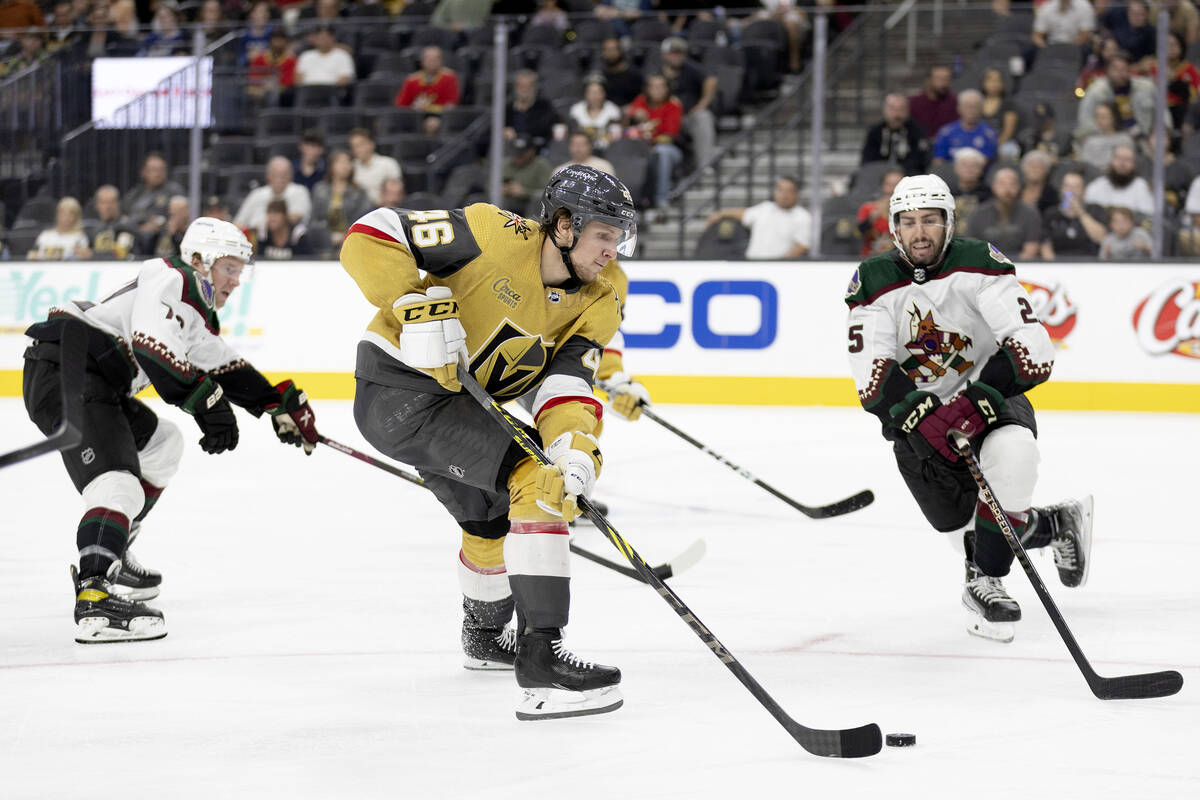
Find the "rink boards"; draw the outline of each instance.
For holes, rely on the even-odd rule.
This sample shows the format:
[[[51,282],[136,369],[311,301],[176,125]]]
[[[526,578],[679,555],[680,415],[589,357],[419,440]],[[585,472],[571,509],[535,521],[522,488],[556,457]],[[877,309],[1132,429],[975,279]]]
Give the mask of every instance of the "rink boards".
[[[627,262],[630,285],[624,330],[627,368],[644,380],[657,402],[703,404],[856,406],[857,400],[847,369],[844,291],[858,262]],[[1075,410],[1200,411],[1200,264],[1039,265],[1020,266],[1019,275],[1058,349],[1052,380],[1031,394],[1038,407]],[[355,345],[374,311],[335,262],[263,262],[220,314],[223,334],[240,353],[269,375],[289,375],[316,398],[345,399],[352,397]],[[135,277],[138,263],[10,262],[0,268],[0,395],[19,395],[23,330],[54,306],[77,299],[99,300]]]

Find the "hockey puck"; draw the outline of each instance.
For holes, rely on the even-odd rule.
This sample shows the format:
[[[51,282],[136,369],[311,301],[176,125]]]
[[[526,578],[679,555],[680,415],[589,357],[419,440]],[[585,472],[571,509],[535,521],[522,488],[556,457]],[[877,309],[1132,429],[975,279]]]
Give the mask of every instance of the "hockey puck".
[[[893,747],[907,747],[914,746],[916,742],[915,734],[907,733],[888,733],[885,740],[887,745]]]

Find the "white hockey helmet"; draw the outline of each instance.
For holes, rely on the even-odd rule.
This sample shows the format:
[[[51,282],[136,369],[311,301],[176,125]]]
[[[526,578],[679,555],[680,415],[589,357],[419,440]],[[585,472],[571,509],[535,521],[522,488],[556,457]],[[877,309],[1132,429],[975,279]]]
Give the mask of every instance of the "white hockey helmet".
[[[933,173],[905,177],[900,180],[893,191],[889,203],[889,230],[894,244],[904,258],[908,261],[908,255],[903,249],[896,227],[899,214],[905,211],[914,211],[924,209],[936,209],[944,212],[946,220],[946,234],[939,260],[945,253],[954,234],[955,222],[955,200],[948,186],[943,179]]]
[[[239,228],[232,223],[211,217],[199,217],[191,223],[185,233],[180,246],[181,256],[190,265],[193,261],[193,256],[199,254],[205,271],[209,271],[217,260],[223,257],[231,257],[239,259],[246,265],[250,264],[253,254],[253,250],[249,241]]]

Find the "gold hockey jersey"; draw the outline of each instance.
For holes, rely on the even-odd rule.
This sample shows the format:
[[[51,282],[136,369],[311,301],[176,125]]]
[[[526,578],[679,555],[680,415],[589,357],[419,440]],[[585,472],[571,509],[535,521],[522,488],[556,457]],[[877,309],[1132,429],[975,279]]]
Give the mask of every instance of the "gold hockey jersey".
[[[350,227],[341,250],[341,263],[371,303],[380,309],[368,326],[363,339],[399,363],[398,336],[402,326],[392,307],[400,296],[436,285],[449,287],[458,303],[473,375],[497,399],[512,399],[537,388],[534,412],[569,399],[590,398],[601,349],[612,339],[620,324],[620,304],[615,287],[603,276],[573,292],[543,285],[540,268],[544,235],[539,224],[489,204],[478,203],[462,209],[421,211],[392,208],[375,209]],[[420,377],[422,387],[437,390],[432,378]]]

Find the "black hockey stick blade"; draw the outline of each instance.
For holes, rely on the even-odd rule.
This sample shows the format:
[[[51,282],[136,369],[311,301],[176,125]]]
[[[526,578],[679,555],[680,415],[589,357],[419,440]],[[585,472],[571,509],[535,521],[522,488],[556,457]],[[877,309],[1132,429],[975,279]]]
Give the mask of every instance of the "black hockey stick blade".
[[[814,755],[839,758],[860,758],[875,755],[882,749],[882,735],[879,726],[874,723],[851,729],[835,730],[810,729],[789,718],[783,722],[785,728],[803,748]]]
[[[1145,699],[1169,696],[1179,692],[1183,684],[1183,677],[1179,672],[1171,670],[1157,672],[1109,678],[1097,675],[1089,676],[1089,685],[1095,695],[1100,699]]]
[[[865,490],[846,499],[827,505],[808,509],[805,513],[812,518],[820,519],[838,516],[862,509],[874,502],[875,496],[871,490]]]
[[[662,580],[667,580],[681,573],[692,566],[702,558],[707,548],[703,539],[698,539],[682,553],[669,561],[650,569]],[[585,559],[606,567],[625,576],[644,583],[647,583],[634,569],[623,566],[579,546],[573,542],[569,544],[571,552]]]

